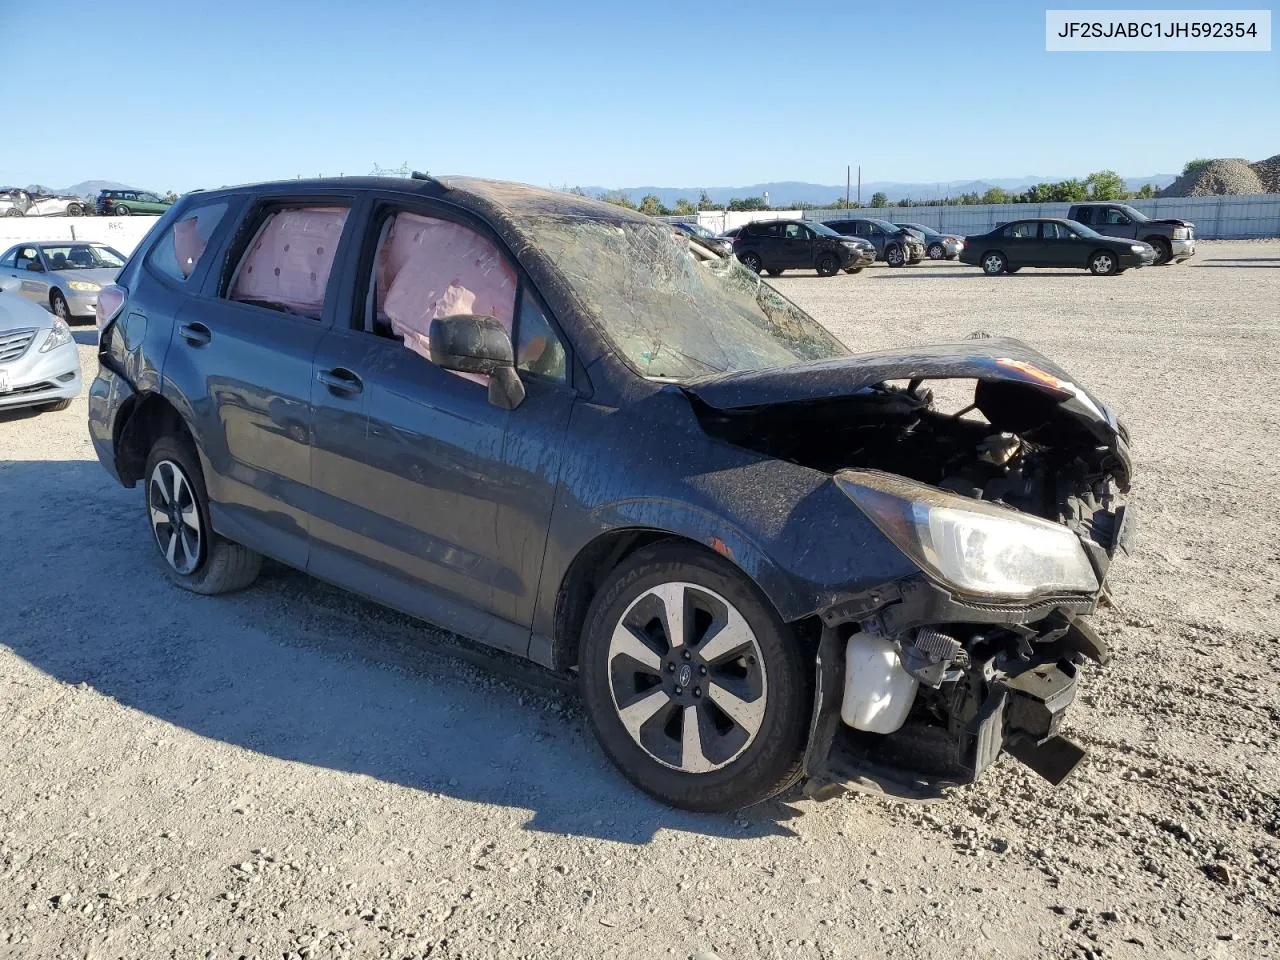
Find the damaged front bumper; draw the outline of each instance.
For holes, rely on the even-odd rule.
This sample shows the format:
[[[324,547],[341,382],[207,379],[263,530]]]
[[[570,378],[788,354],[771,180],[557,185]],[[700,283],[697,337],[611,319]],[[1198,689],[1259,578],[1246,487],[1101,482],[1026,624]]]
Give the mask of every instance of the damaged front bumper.
[[[959,598],[924,578],[905,580],[835,606],[822,614],[824,624],[816,661],[815,704],[804,764],[806,796],[823,800],[852,789],[910,800],[935,800],[950,788],[973,782],[1005,752],[1055,784],[1064,780],[1084,757],[1084,750],[1059,734],[1063,718],[1075,697],[1078,669],[1088,660],[1105,665],[1110,651],[1083,618],[1095,610],[1096,597],[1067,596],[1020,604],[986,604]],[[916,682],[909,714],[892,733],[878,733],[852,728],[841,717],[848,692],[846,658],[850,643],[867,636],[893,637]]]

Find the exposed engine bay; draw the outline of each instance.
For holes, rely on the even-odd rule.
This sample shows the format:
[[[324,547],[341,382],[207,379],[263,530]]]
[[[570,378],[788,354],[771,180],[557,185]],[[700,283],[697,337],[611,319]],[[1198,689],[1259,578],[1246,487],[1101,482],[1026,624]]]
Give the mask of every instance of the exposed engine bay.
[[[971,781],[1006,751],[1055,784],[1068,776],[1085,752],[1058,733],[1066,710],[1074,699],[1078,669],[1089,659],[1102,665],[1110,658],[1105,644],[1083,618],[1104,598],[1109,561],[1130,533],[1123,499],[1132,473],[1125,430],[1100,404],[1033,353],[1003,357],[997,351],[1025,344],[988,340],[964,358],[943,354],[898,365],[914,372],[906,378],[889,361],[867,367],[899,376],[840,387],[815,375],[804,396],[790,402],[769,395],[768,383],[722,385],[694,393],[695,409],[705,431],[730,443],[833,475],[837,483],[867,481],[892,491],[892,475],[929,486],[948,504],[963,498],[1018,511],[1065,527],[1077,536],[1096,577],[1080,578],[1072,588],[1004,600],[967,592],[922,561],[922,577],[890,583],[822,610],[823,629],[817,659],[817,695],[806,768],[811,796],[851,787],[918,799],[937,796],[944,787]],[[938,380],[938,391],[962,398],[949,412],[940,408],[930,387]],[[895,524],[876,521],[891,539]]]

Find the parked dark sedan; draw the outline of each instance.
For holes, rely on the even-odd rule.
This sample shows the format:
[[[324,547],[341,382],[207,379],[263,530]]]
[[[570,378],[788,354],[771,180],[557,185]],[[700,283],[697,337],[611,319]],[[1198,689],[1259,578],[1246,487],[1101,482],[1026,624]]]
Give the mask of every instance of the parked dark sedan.
[[[961,262],[980,266],[986,274],[1015,273],[1023,267],[1050,267],[1087,269],[1096,275],[1108,275],[1120,273],[1129,268],[1150,265],[1156,260],[1156,249],[1144,242],[1103,236],[1083,224],[1063,219],[1038,218],[1017,221],[999,226],[987,234],[967,237],[960,258]]]
[[[158,221],[99,302],[99,368],[89,393],[89,434],[105,470],[140,496],[156,564],[177,586],[207,595],[249,586],[264,555],[577,680],[602,747],[634,784],[667,802],[694,810],[727,810],[760,801],[806,779],[809,795],[825,797],[847,785],[917,799],[973,779],[1006,751],[1056,782],[1084,755],[1057,733],[1085,660],[1107,661],[1107,646],[1088,625],[1116,550],[1127,541],[1128,434],[1109,411],[1062,369],[1020,341],[989,338],[859,356],[743,265],[678,239],[667,225],[599,201],[512,184],[424,176],[283,182],[189,194]],[[929,380],[974,382],[973,419],[935,408]],[[125,603],[116,616],[146,617]]]
[[[758,274],[763,270],[776,277],[788,269],[814,269],[821,276],[832,276],[842,270],[848,273],[857,273],[874,261],[875,253],[871,246],[854,238],[843,237],[821,223],[795,220],[756,221],[743,226],[733,240],[734,255],[749,269]]]

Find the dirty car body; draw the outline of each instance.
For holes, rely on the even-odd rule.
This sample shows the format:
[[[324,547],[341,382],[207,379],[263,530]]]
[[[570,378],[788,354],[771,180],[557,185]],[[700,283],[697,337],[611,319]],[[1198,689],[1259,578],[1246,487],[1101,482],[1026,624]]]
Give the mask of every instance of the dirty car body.
[[[559,673],[577,673],[593,728],[627,778],[664,801],[693,809],[730,809],[761,800],[803,779],[816,797],[850,786],[919,798],[971,780],[1007,751],[1057,781],[1081,756],[1058,732],[1084,662],[1108,657],[1084,619],[1100,601],[1109,564],[1131,529],[1123,502],[1131,470],[1126,433],[1106,408],[1056,365],[1017,340],[989,339],[859,356],[734,259],[706,258],[664,224],[586,198],[478,179],[342,179],[269,184],[186,196],[149,234],[100,308],[100,371],[90,390],[90,433],[101,462],[121,483],[155,489],[155,453],[190,443],[199,513],[214,528],[180,583],[225,541],[284,562]],[[441,316],[431,321],[432,363],[362,329],[366,285],[386,205],[467,226],[501,250],[523,298],[535,298],[566,355],[557,377],[540,377],[519,365],[524,319],[508,332],[493,317]],[[349,207],[322,315],[301,324],[291,317],[225,302],[230,277],[263,209],[302,203]],[[171,225],[213,204],[226,210],[183,290],[162,281],[149,266]],[[148,492],[151,522],[166,532],[183,521]],[[930,385],[969,391],[960,409],[940,410]],[[490,372],[488,387],[444,371]],[[172,491],[173,453],[156,470]],[[303,373],[284,384],[280,354]]]

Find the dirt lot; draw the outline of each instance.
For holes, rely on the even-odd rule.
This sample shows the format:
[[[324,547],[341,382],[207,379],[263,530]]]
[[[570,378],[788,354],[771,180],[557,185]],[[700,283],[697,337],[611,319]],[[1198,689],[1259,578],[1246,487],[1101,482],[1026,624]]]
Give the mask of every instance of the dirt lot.
[[[1092,757],[1057,791],[1005,759],[980,784],[934,806],[911,806],[855,797],[822,804],[791,798],[727,818],[674,813],[635,793],[607,764],[572,697],[471,665],[445,635],[277,567],[244,594],[205,600],[166,586],[155,568],[139,492],[115,488],[92,457],[82,399],[64,413],[0,418],[0,957],[687,957],[705,950],[722,957],[1280,957],[1280,557],[1275,485],[1280,447],[1280,243],[1205,243],[1193,263],[1104,278],[1036,270],[994,279],[954,264],[872,269],[856,277],[783,276],[777,284],[857,349],[960,337],[976,329],[1019,336],[1046,350],[1112,403],[1135,437],[1140,550],[1114,570],[1118,609],[1099,618],[1116,660],[1090,672],[1069,723]],[[80,330],[85,373],[93,371],[92,332]]]

